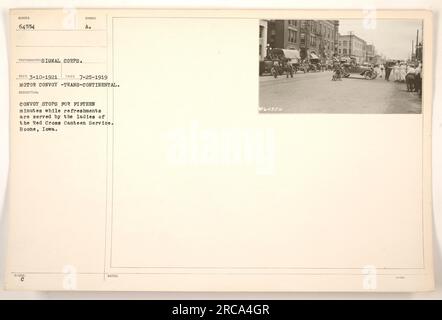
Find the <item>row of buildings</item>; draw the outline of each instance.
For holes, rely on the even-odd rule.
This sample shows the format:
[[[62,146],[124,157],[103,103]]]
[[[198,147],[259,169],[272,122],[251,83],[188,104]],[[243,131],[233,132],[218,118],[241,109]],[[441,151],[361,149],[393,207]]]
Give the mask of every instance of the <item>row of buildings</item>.
[[[385,58],[378,54],[377,55],[375,47],[373,44],[369,44],[363,39],[359,37],[351,32],[346,35],[339,35],[338,49],[337,54],[343,56],[349,56],[355,58],[356,62],[360,64],[365,63],[377,64],[384,63]]]
[[[263,60],[268,54],[269,49],[273,48],[292,49],[299,51],[301,59],[306,59],[317,58],[324,62],[331,59],[335,53],[340,56],[353,57],[357,63],[361,64],[365,62],[372,63],[381,63],[384,58],[377,54],[374,45],[366,43],[366,41],[354,34],[342,35],[339,32],[339,20],[260,20],[259,33],[260,41],[259,45],[260,59]]]

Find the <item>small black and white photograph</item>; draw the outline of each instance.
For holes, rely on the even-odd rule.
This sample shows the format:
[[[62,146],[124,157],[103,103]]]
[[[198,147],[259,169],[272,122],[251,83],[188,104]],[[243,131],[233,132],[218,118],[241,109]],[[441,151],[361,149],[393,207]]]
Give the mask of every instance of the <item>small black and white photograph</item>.
[[[341,20],[260,20],[259,31],[259,113],[333,113],[356,114],[420,114],[422,109],[423,49],[423,20],[377,19],[368,21],[364,19],[343,19]]]

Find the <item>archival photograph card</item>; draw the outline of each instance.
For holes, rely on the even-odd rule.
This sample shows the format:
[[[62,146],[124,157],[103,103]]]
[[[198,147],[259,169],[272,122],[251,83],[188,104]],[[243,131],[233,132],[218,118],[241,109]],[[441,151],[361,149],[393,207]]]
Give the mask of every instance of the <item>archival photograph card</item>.
[[[10,14],[10,125],[11,149],[8,195],[8,243],[6,285],[9,290],[233,291],[340,291],[409,292],[433,290],[431,170],[432,48],[432,16],[430,11],[238,10],[69,9],[11,9]]]

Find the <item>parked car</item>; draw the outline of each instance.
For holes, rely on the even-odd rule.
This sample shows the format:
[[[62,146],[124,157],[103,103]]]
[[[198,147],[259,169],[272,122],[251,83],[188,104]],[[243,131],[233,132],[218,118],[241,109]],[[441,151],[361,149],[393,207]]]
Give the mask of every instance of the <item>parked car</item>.
[[[259,70],[259,75],[272,74],[272,68],[276,61],[280,66],[278,74],[281,75],[284,73],[284,67],[286,63],[291,64],[295,72],[300,69],[299,63],[300,59],[300,55],[298,50],[274,48],[270,50],[268,56],[264,60],[260,61]]]
[[[280,61],[277,59],[273,59],[267,58],[269,59],[265,59],[262,61],[260,61],[259,70],[259,74],[260,76],[266,74],[272,74],[272,69],[276,69],[278,70],[278,74],[282,75],[283,71],[282,68],[279,68]],[[277,66],[274,68],[275,64]]]

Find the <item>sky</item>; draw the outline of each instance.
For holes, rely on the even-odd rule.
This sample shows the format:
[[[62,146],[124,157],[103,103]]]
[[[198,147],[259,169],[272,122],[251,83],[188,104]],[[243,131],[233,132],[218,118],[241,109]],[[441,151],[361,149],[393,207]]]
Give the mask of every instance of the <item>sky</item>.
[[[422,20],[410,20],[377,19],[368,21],[360,20],[340,20],[339,31],[340,35],[346,35],[352,30],[353,34],[363,39],[369,44],[374,44],[378,54],[382,54],[391,59],[399,59],[403,60],[409,58],[411,53],[412,41],[416,42],[416,30],[419,30],[419,42],[422,42]]]

